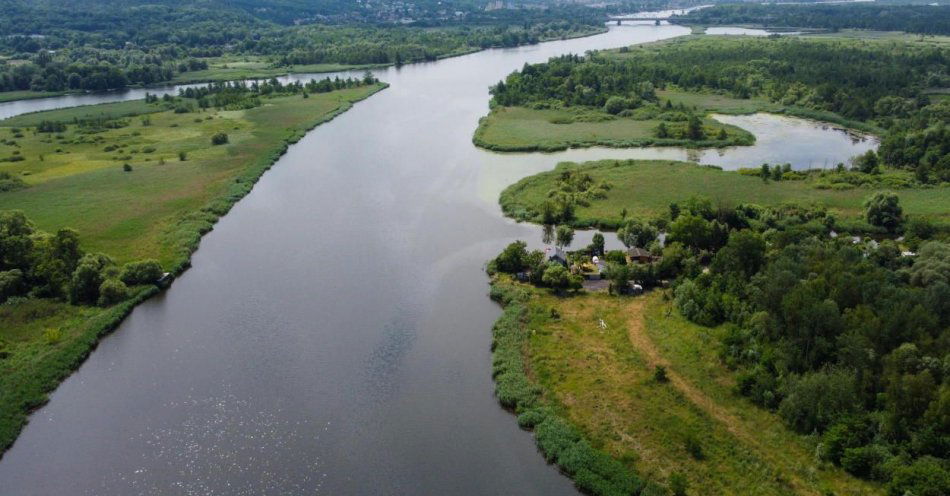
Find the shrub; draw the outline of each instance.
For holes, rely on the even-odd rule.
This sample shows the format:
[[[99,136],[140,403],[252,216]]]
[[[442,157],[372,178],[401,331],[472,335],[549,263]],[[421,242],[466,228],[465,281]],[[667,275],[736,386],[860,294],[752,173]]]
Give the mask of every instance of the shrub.
[[[49,328],[44,331],[44,339],[48,345],[54,345],[58,343],[62,340],[62,331],[58,328]]]
[[[907,466],[897,468],[888,487],[888,496],[903,496],[910,494],[917,496],[941,496],[950,494],[950,472],[945,468],[934,458],[924,457]]]
[[[119,279],[127,285],[149,284],[154,283],[162,277],[163,271],[161,264],[155,260],[150,259],[141,261],[127,263],[123,267]]]
[[[665,367],[661,365],[656,365],[653,377],[656,382],[663,383],[668,382],[668,378],[667,373]]]
[[[891,455],[883,446],[873,444],[871,445],[845,449],[841,458],[841,466],[850,473],[859,477],[868,478],[885,479],[881,469],[883,465]]]
[[[131,172],[133,170],[132,166],[128,163],[125,163],[123,166],[123,171],[127,172]]]
[[[670,492],[675,496],[686,496],[688,487],[688,480],[681,472],[673,472],[670,477],[669,482]]]
[[[99,295],[98,304],[101,306],[111,306],[128,298],[129,292],[125,283],[117,279],[108,279],[103,282],[99,288]]]
[[[180,151],[178,154],[179,161],[186,161],[187,159],[187,153],[183,151]]]
[[[684,446],[687,452],[696,460],[701,460],[705,459],[705,454],[701,444],[696,437],[692,435],[688,435],[684,442]]]
[[[211,141],[212,145],[223,145],[228,143],[229,139],[227,134],[223,132],[218,132],[212,136]]]

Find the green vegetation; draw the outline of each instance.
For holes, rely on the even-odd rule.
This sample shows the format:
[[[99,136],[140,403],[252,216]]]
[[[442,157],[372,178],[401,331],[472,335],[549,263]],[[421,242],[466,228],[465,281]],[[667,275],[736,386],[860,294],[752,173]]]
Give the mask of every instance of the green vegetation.
[[[755,25],[771,27],[821,28],[835,31],[848,28],[884,31],[898,31],[934,35],[950,35],[950,5],[937,6],[931,5],[872,4],[798,5],[739,4],[717,5],[710,8],[697,10],[682,16],[674,16],[673,22],[688,24],[715,25]]]
[[[518,390],[529,390],[582,434],[582,439],[633,470],[676,491],[695,486],[710,494],[879,494],[944,494],[950,490],[950,472],[946,458],[950,427],[947,423],[950,314],[950,245],[935,239],[945,237],[924,219],[906,220],[898,197],[879,193],[865,202],[866,221],[899,240],[863,241],[829,235],[839,222],[822,208],[787,205],[772,207],[718,204],[700,196],[669,204],[668,211],[647,220],[629,219],[620,234],[625,243],[646,244],[657,257],[616,257],[596,252],[596,244],[566,254],[566,262],[545,262],[543,252],[527,252],[523,243],[513,243],[488,266],[495,286],[512,286],[523,303],[521,365],[529,379]],[[546,277],[555,264],[568,274],[583,274],[593,255],[603,255],[609,265],[601,274],[611,279],[611,293],[625,294],[623,287],[635,282],[634,290],[670,284],[673,292],[657,291],[643,299],[584,293],[567,296]],[[562,178],[560,191],[593,183],[592,178]],[[665,246],[652,240],[653,227],[666,232]],[[511,282],[506,272],[538,287]]]
[[[766,206],[778,206],[791,202],[822,205],[841,220],[841,226],[859,232],[875,232],[874,228],[859,220],[864,214],[863,202],[876,188],[893,189],[899,193],[905,214],[929,219],[942,225],[950,224],[950,195],[945,187],[916,187],[911,173],[904,171],[889,171],[876,175],[853,172],[816,171],[810,174],[787,172],[780,176],[790,179],[763,181],[759,170],[734,172],[682,162],[660,161],[622,161],[606,160],[581,164],[561,163],[555,170],[528,177],[507,188],[501,195],[500,202],[505,215],[519,220],[543,223],[569,223],[577,227],[620,228],[627,216],[652,218],[665,212],[670,204],[685,196],[704,195],[719,203],[731,204],[748,203]],[[562,195],[564,177],[573,175],[590,176],[589,184],[608,186],[595,195],[579,191],[569,191]]]
[[[535,109],[520,107],[496,107],[490,114],[481,120],[474,136],[474,143],[484,148],[500,151],[556,151],[574,147],[604,146],[617,147],[662,146],[714,147],[736,145],[749,145],[755,142],[753,135],[737,127],[723,124],[708,118],[702,120],[703,139],[693,140],[684,135],[687,129],[686,114],[681,112],[643,112],[633,116],[615,116],[608,113],[579,108]],[[657,133],[658,126],[663,126],[666,130],[662,135]]]
[[[597,293],[560,297],[499,275],[493,279],[492,296],[507,306],[495,327],[494,356],[498,396],[505,406],[515,407],[520,425],[534,427],[540,448],[553,444],[545,441],[537,419],[558,425],[562,429],[573,433],[573,443],[615,462],[619,474],[650,481],[639,494],[666,494],[685,487],[685,494],[827,494],[881,494],[879,490],[813,457],[818,440],[801,437],[783,426],[779,417],[735,396],[730,389],[737,375],[718,362],[715,346],[711,346],[724,329],[706,329],[689,322],[672,312],[659,291],[640,298],[620,298]],[[617,493],[618,485],[585,486],[576,469],[568,472],[590,494],[631,494],[629,490]],[[548,456],[560,464],[563,457]]]
[[[49,392],[85,359],[100,337],[114,329],[136,304],[154,294],[165,270],[177,274],[184,270],[202,235],[241,198],[249,192],[259,177],[295,142],[315,126],[349,109],[352,104],[386,87],[369,76],[361,80],[327,80],[286,86],[274,81],[254,85],[218,84],[182,91],[183,96],[51,111],[0,121],[0,154],[24,159],[0,163],[0,185],[20,182],[16,187],[0,189],[0,319],[4,324],[0,329],[0,451],[9,447],[26,421],[27,414],[44,403]]]
[[[485,9],[484,3],[465,0],[394,2],[304,2],[280,0],[182,2],[165,0],[74,0],[68,3],[26,0],[6,0],[0,8],[0,86],[0,92],[14,92],[0,99],[29,98],[43,93],[58,94],[69,91],[94,91],[175,81],[214,81],[277,76],[289,72],[322,71],[433,60],[492,47],[515,46],[553,39],[587,35],[604,31],[601,12],[587,7],[566,5],[542,9]]]
[[[665,121],[654,128],[654,136],[702,142],[711,136],[700,125],[700,115],[719,104],[735,113],[761,109],[826,120],[884,133],[880,153],[885,165],[913,170],[919,182],[936,183],[950,181],[950,105],[945,98],[932,103],[929,96],[950,84],[950,76],[947,72],[949,52],[944,46],[923,46],[907,43],[867,43],[854,41],[783,38],[767,39],[697,36],[645,46],[589,54],[585,57],[570,55],[550,59],[547,63],[526,66],[491,88],[493,112],[476,134],[475,142],[500,148],[531,149],[568,146],[573,143],[616,142],[616,136],[628,131],[630,143],[643,143],[646,128],[612,123],[612,115]],[[663,103],[656,89],[690,93],[696,107],[689,107],[680,96],[679,104]],[[542,132],[552,135],[541,145]],[[668,121],[681,124],[674,130]],[[510,107],[530,109],[511,112]],[[734,100],[750,100],[745,106]]]

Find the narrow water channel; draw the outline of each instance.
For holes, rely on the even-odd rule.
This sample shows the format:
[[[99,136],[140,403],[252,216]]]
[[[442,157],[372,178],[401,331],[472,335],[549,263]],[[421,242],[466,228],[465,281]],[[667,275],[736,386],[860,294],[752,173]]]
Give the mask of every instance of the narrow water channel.
[[[488,86],[524,64],[555,56],[685,35],[686,27],[641,25],[612,27],[605,35],[512,49],[492,50],[437,62],[376,71],[391,87],[309,134],[204,238],[189,270],[164,294],[141,305],[50,398],[0,462],[0,492],[4,495],[97,494],[575,494],[572,484],[537,454],[533,441],[495,401],[490,373],[490,329],[500,310],[487,299],[483,262],[515,238],[539,240],[538,229],[502,219],[496,204],[498,191],[515,179],[553,166],[559,160],[609,155],[619,150],[576,150],[554,155],[495,154],[473,148],[470,138],[479,117],[487,112]],[[73,96],[0,105],[0,115],[141,96],[138,90],[121,94]],[[848,157],[854,149],[844,137],[825,151],[829,161]]]

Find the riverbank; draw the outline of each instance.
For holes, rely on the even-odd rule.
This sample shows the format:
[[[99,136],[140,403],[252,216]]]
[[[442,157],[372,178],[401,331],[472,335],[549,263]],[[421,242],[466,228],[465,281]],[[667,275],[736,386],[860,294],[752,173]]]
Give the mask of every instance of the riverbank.
[[[3,155],[25,157],[0,166],[26,181],[25,188],[0,193],[0,210],[21,209],[39,228],[53,232],[65,226],[78,229],[84,250],[109,254],[119,262],[148,258],[156,258],[173,277],[186,269],[201,239],[232,206],[249,193],[259,178],[311,129],[342,114],[358,102],[388,87],[381,83],[323,93],[287,95],[263,98],[263,105],[243,110],[218,110],[175,112],[181,102],[172,108],[157,105],[147,108],[145,102],[125,102],[31,114],[0,122],[0,135],[4,135]],[[131,299],[106,309],[29,298],[14,305],[4,305],[6,325],[0,334],[6,356],[0,363],[0,451],[7,450],[25,424],[29,413],[46,402],[48,393],[77,368],[102,336],[115,328],[134,306],[157,292],[155,287],[140,288]],[[67,122],[66,128],[49,133],[26,133],[20,126],[42,122]],[[116,122],[94,132],[74,122]],[[212,137],[225,133],[227,144],[212,146]],[[132,110],[143,111],[135,121],[127,116]],[[48,339],[52,328],[57,339]]]
[[[905,171],[889,171],[879,176],[870,176],[859,173],[841,173],[818,171],[811,173],[791,173],[786,180],[763,180],[759,175],[719,169],[685,162],[650,160],[604,160],[584,163],[561,163],[553,170],[524,178],[502,191],[499,201],[504,214],[518,221],[543,222],[544,203],[550,198],[549,192],[557,189],[561,174],[567,171],[580,172],[591,176],[592,184],[607,183],[611,187],[601,196],[576,205],[570,224],[579,228],[595,227],[615,229],[624,221],[624,214],[636,218],[653,218],[668,211],[670,203],[694,196],[704,196],[716,203],[751,203],[763,206],[777,206],[784,203],[819,204],[828,208],[842,223],[860,231],[870,229],[862,220],[864,199],[879,189],[891,189],[899,194],[906,215],[927,218],[941,225],[950,225],[950,195],[946,186],[900,186],[913,184],[913,175]],[[870,179],[870,184],[863,186],[853,182]]]
[[[575,480],[580,489],[591,494],[614,494],[632,484],[659,485],[675,494],[691,494],[700,487],[704,494],[869,494],[881,494],[879,487],[856,479],[813,456],[818,440],[798,436],[783,426],[777,416],[731,394],[736,374],[717,362],[714,342],[725,328],[704,329],[681,318],[661,290],[638,297],[616,297],[601,293],[584,293],[563,297],[497,275],[492,282],[492,297],[505,308],[493,331],[493,359],[499,400],[517,413],[520,426],[534,429],[539,448]],[[666,368],[662,380],[657,379],[656,366]]]

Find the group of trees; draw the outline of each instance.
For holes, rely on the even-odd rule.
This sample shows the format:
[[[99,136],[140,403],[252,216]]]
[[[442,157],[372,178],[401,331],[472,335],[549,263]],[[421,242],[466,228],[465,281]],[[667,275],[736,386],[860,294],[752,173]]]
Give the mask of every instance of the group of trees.
[[[950,489],[950,470],[946,456],[950,447],[950,244],[924,240],[916,256],[905,256],[895,242],[855,243],[849,238],[835,239],[827,235],[828,218],[820,211],[801,211],[765,220],[764,216],[776,214],[739,206],[730,216],[709,212],[699,217],[683,212],[670,224],[667,237],[693,257],[708,261],[707,272],[683,265],[675,287],[676,305],[685,317],[704,326],[728,325],[720,353],[726,364],[739,370],[737,391],[765,408],[776,410],[791,428],[803,434],[821,434],[820,456],[858,476],[888,483],[890,494],[946,494]],[[879,193],[867,201],[868,220],[896,231],[901,228],[903,217],[896,196]],[[722,224],[726,230],[710,237],[711,229],[682,229],[683,217],[692,218],[685,224]]]
[[[864,44],[856,42],[789,39],[700,39],[650,48],[634,48],[621,53],[595,53],[585,56],[570,55],[553,58],[545,63],[526,66],[492,87],[493,104],[507,106],[585,106],[618,109],[623,101],[651,101],[654,88],[675,87],[688,90],[725,93],[740,98],[759,96],[781,104],[836,113],[849,119],[872,123],[887,130],[879,152],[886,165],[914,169],[920,181],[937,182],[950,180],[950,102],[943,100],[931,102],[927,94],[928,89],[950,86],[950,51],[940,47],[903,44]],[[670,134],[670,126],[665,125],[656,134]]]
[[[712,6],[714,7],[692,11],[685,15],[673,17],[672,22],[692,24],[717,25],[755,24],[770,27],[814,28],[836,30],[849,28],[888,31],[900,31],[932,35],[950,35],[950,6],[946,5],[857,4],[805,5],[738,3]]]
[[[24,296],[65,300],[75,304],[96,304],[108,306],[128,298],[129,286],[156,283],[163,275],[161,264],[153,260],[129,263],[119,267],[108,256],[97,253],[86,253],[80,247],[78,233],[69,229],[61,229],[53,235],[37,230],[21,211],[0,211],[0,304],[12,298]]]
[[[260,105],[262,96],[300,94],[306,96],[312,93],[325,93],[338,90],[376,84],[380,81],[368,72],[361,78],[324,78],[320,80],[312,79],[305,83],[296,81],[285,84],[274,78],[265,81],[243,82],[217,82],[202,86],[192,86],[180,89],[178,95],[180,99],[185,99],[195,102],[199,108],[219,108],[227,110],[236,110],[253,108]],[[157,101],[159,97],[147,94],[146,100]]]

